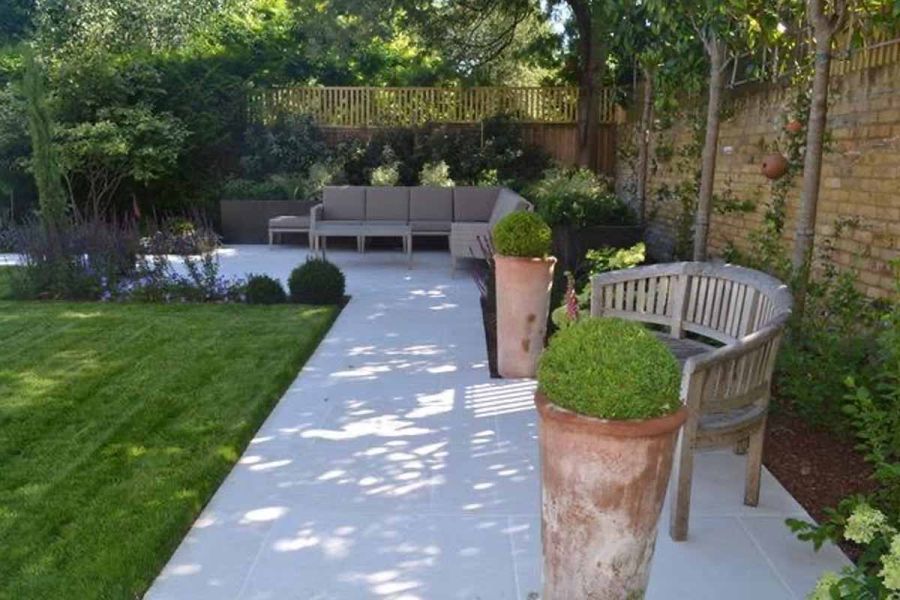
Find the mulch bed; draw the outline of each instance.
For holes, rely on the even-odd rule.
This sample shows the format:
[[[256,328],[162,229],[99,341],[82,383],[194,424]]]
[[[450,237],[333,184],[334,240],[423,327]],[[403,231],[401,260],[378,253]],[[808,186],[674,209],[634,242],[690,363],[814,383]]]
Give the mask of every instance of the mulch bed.
[[[818,523],[827,518],[825,509],[836,507],[841,500],[855,494],[872,492],[877,487],[871,477],[872,468],[855,448],[853,441],[829,431],[815,428],[802,418],[783,410],[776,410],[770,414],[766,434],[764,464],[778,480]],[[859,555],[859,547],[849,543],[841,543],[841,549],[854,561]]]

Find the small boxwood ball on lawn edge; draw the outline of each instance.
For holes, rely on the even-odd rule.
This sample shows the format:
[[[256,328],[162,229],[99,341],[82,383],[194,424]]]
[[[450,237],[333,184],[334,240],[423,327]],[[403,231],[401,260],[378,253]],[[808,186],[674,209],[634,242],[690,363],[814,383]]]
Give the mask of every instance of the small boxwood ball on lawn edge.
[[[503,256],[516,257],[544,258],[551,252],[552,233],[550,228],[542,218],[536,213],[523,211],[516,211],[505,216],[496,223],[492,232],[492,242],[497,253]]]
[[[662,342],[650,331],[640,324],[615,318],[589,318],[579,321],[554,335],[540,360],[537,377],[539,389],[553,404],[582,415],[613,420],[645,420],[672,414],[680,408],[680,369],[677,361]]]
[[[339,304],[343,299],[345,292],[345,276],[338,267],[329,261],[318,258],[311,258],[301,265],[295,268],[290,275],[288,284],[291,302],[317,305],[334,304]]]
[[[279,281],[266,275],[251,275],[247,278],[245,297],[248,304],[277,304],[286,302],[287,298],[286,292]]]

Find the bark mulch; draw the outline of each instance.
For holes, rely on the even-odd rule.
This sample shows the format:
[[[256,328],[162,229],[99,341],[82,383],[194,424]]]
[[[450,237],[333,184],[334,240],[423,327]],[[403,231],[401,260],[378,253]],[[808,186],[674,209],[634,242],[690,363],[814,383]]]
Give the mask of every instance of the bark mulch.
[[[877,487],[872,477],[872,468],[855,448],[852,440],[829,431],[816,428],[800,417],[783,410],[770,413],[766,434],[764,465],[818,523],[828,518],[824,509],[836,507],[841,500],[855,494],[872,492]],[[852,559],[857,559],[860,547],[849,543],[841,543],[841,549]]]

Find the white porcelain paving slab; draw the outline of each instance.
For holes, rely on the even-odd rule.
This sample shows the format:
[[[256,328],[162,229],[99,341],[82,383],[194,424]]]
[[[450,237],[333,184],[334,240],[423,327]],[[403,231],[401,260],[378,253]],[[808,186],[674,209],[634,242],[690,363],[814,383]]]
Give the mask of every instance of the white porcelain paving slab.
[[[151,600],[267,599],[533,599],[540,591],[540,485],[532,382],[489,379],[477,289],[467,273],[451,278],[448,254],[416,252],[414,269],[408,271],[402,252],[331,252],[328,256],[345,270],[352,300],[261,429],[146,595]],[[676,545],[667,536],[668,513],[663,517],[648,597],[652,599],[802,599],[822,570],[841,568],[847,561],[834,546],[814,553],[809,545],[796,541],[782,524],[786,516],[807,517],[802,509],[767,471],[764,475],[760,507],[753,509],[742,506],[743,458],[726,451],[702,454],[697,458],[690,540]],[[264,273],[283,278],[307,256],[304,249],[240,245],[222,251],[222,267],[227,274]]]

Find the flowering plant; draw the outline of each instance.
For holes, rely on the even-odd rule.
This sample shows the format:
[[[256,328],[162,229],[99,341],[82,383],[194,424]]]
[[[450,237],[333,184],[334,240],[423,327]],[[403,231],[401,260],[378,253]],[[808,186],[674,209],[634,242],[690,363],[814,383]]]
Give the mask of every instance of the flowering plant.
[[[828,572],[822,575],[815,588],[808,596],[809,600],[834,600],[849,599],[896,600],[900,599],[900,533],[884,513],[864,502],[860,502],[853,508],[851,514],[843,521],[843,539],[862,545],[865,549],[857,564],[844,568],[840,573]]]

